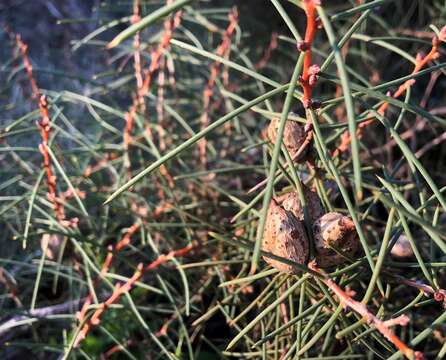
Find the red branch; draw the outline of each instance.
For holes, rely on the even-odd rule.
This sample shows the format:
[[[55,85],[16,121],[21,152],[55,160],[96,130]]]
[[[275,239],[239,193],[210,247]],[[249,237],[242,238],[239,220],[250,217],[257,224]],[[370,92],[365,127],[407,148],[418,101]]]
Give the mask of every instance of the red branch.
[[[158,131],[159,147],[162,152],[166,150],[165,133],[163,126],[164,120],[164,105],[165,95],[164,97],[165,91],[165,77],[166,79],[165,72],[166,62],[163,57],[160,62],[160,68],[159,66],[157,86],[158,90],[157,98],[156,109],[158,120],[157,129]]]
[[[118,302],[123,294],[130,292],[135,283],[141,279],[145,272],[154,270],[171,259],[184,256],[190,252],[193,248],[191,244],[178,250],[171,251],[167,254],[160,255],[155,261],[145,266],[142,263],[138,264],[137,269],[131,278],[124,284],[117,283],[112,294],[105,302],[101,303],[87,323],[83,327],[75,339],[74,346],[78,347],[85,338],[92,327],[99,324],[102,315],[109,306]]]
[[[104,276],[108,273],[114,258],[114,255],[121,251],[124,247],[130,243],[131,236],[138,230],[140,225],[139,223],[135,223],[129,228],[123,237],[115,246],[111,245],[108,246],[108,252],[105,260],[101,268],[100,277],[97,277],[93,286],[94,286],[99,282],[100,278]],[[80,311],[76,315],[77,319],[81,322],[83,321],[90,305],[91,305],[93,298],[91,292],[86,298],[84,303]]]
[[[137,95],[135,98],[131,108],[125,115],[126,126],[125,126],[123,135],[124,145],[125,150],[128,150],[129,145],[132,139],[131,134],[133,128],[134,122],[134,118],[138,109],[140,109],[143,114],[145,111],[145,104],[143,96],[140,96],[142,90],[143,84],[143,80],[141,66],[140,41],[140,35],[138,31],[134,36],[133,44],[134,50],[134,66],[135,76],[137,84]],[[140,13],[140,7],[139,0],[134,0],[133,7],[133,15],[131,19],[131,23],[135,24],[139,22],[141,18]]]
[[[317,79],[317,75],[320,71],[320,66],[312,64],[312,45],[314,41],[315,34],[318,27],[318,23],[316,19],[316,6],[320,5],[320,0],[306,0],[304,1],[306,17],[306,29],[304,41],[297,44],[297,46],[299,51],[305,51],[302,74],[300,78],[300,82],[303,89],[303,97],[302,102],[304,107],[307,108],[312,105],[312,91],[316,84]]]
[[[163,36],[156,50],[151,53],[151,62],[148,70],[144,70],[144,79],[138,87],[137,95],[133,102],[132,106],[128,112],[133,117],[138,109],[138,106],[143,99],[145,95],[149,93],[153,77],[153,76],[158,69],[160,64],[161,59],[164,52],[169,46],[172,35],[174,29],[180,25],[181,19],[181,10],[175,14],[173,19],[169,18],[165,20],[164,25],[164,31]],[[132,17],[135,18],[135,15]]]
[[[262,57],[255,66],[256,70],[261,70],[268,64],[275,49],[277,49],[278,43],[277,38],[278,40],[278,35],[275,31],[271,36],[270,42]],[[227,87],[229,92],[235,92],[239,88],[240,84],[244,82],[248,76],[244,74],[236,80],[231,82]],[[220,108],[225,98],[221,97],[216,101],[213,102],[210,112]]]
[[[421,71],[430,61],[437,59],[440,55],[438,50],[441,43],[446,40],[446,25],[440,30],[440,35],[438,38],[435,34],[432,39],[432,47],[428,55],[422,56],[419,52],[416,57],[416,63],[411,75],[414,75]],[[333,156],[336,157],[341,153],[347,151],[351,142],[351,137],[347,130],[341,137],[341,143],[337,149],[333,152]],[[402,95],[417,82],[415,79],[410,79],[403,83],[393,95],[388,92],[388,96],[391,96],[396,99]],[[363,135],[363,130],[372,123],[373,123],[374,117],[372,117],[367,120],[359,124],[356,134],[357,139],[361,139]],[[390,103],[386,102],[379,107],[378,112],[383,117]]]
[[[435,290],[434,288],[419,281],[417,281],[406,279],[402,277],[398,276],[399,281],[403,282],[402,283],[418,289],[427,295],[432,295],[435,300],[439,302],[442,302],[444,308],[445,306],[446,309],[446,290],[442,289]]]
[[[268,63],[274,50],[277,48],[278,44],[278,34],[277,32],[273,32],[271,36],[270,42],[268,47],[263,56],[257,63],[254,67],[258,70],[264,68]]]
[[[209,111],[215,83],[219,74],[221,63],[217,60],[211,65],[210,74],[207,84],[203,92],[203,97],[204,109],[201,118],[201,128],[204,129],[209,125]],[[238,24],[238,11],[237,7],[233,7],[231,11],[228,15],[229,20],[229,24],[224,33],[222,41],[215,51],[215,55],[222,57],[229,57],[232,37]],[[206,140],[203,138],[199,143],[199,148],[200,160],[202,164],[206,164]]]
[[[313,90],[316,85],[320,68],[318,64],[312,64],[312,47],[317,29],[321,26],[320,22],[316,17],[317,12],[316,7],[321,5],[320,0],[304,0],[304,6],[306,17],[306,28],[304,40],[297,44],[297,49],[302,52],[304,52],[304,59],[302,73],[299,77],[299,81],[303,91],[302,104],[305,109],[311,108],[315,109],[321,105],[312,99],[312,94]],[[302,155],[310,144],[313,138],[313,126],[311,118],[306,110],[307,120],[305,127],[305,139],[295,155],[293,160],[297,160],[301,158]],[[306,160],[309,167],[313,166],[311,158]],[[257,185],[262,186],[263,182]]]
[[[133,46],[134,48],[134,64],[135,76],[137,83],[137,88],[139,89],[143,86],[143,81],[141,67],[140,41],[140,34],[138,31],[134,36]],[[140,11],[140,0],[134,0],[133,9],[133,16],[131,20],[132,24],[136,24],[141,20]]]
[[[28,46],[21,39],[20,35],[16,35],[16,42],[23,60],[24,67],[32,89],[32,97],[38,101],[38,104],[41,115],[41,119],[36,123],[40,130],[42,141],[39,145],[39,149],[43,157],[43,164],[46,174],[48,189],[48,197],[52,204],[56,217],[61,224],[65,226],[74,225],[77,221],[77,219],[67,222],[65,219],[65,213],[62,198],[57,195],[57,178],[53,171],[49,151],[49,139],[51,130],[51,123],[49,115],[47,96],[41,94],[38,86],[33,74],[33,68],[28,55]]]
[[[134,122],[134,118],[138,109],[143,113],[145,112],[145,104],[143,96],[139,96],[141,93],[143,85],[143,80],[141,66],[140,41],[140,34],[138,31],[134,36],[133,44],[134,50],[134,65],[135,77],[137,85],[137,95],[135,98],[131,108],[125,115],[125,119],[126,123],[123,134],[123,138],[124,148],[127,151],[130,144],[132,140],[131,133],[133,128]],[[133,7],[133,15],[131,19],[131,23],[134,24],[138,23],[141,19],[140,12],[140,5],[139,0],[134,0]],[[130,168],[130,163],[126,165]]]
[[[48,147],[49,137],[51,130],[51,126],[48,109],[48,104],[46,96],[42,95],[39,100],[39,107],[41,114],[42,118],[37,124],[40,129],[42,139],[42,143],[39,145],[39,149],[43,157],[44,167],[47,176],[48,190],[48,196],[53,205],[54,210],[57,218],[60,222],[63,222],[65,218],[65,214],[63,205],[59,200],[57,194],[57,179],[56,175],[52,172],[51,159],[49,153]]]
[[[32,91],[32,97],[36,99],[39,99],[41,95],[35,79],[33,75],[33,67],[30,61],[28,54],[28,45],[23,42],[20,35],[16,35],[16,42],[22,57],[23,62],[25,70],[26,73],[31,85]]]
[[[131,340],[128,340],[124,343],[126,344],[119,344],[115,345],[108,350],[103,354],[101,356],[106,360],[110,358],[117,353],[121,352],[129,346],[130,346],[135,342]]]
[[[135,114],[140,110],[143,114],[145,111],[144,98],[150,91],[151,86],[154,74],[158,71],[164,53],[169,47],[174,29],[180,25],[182,12],[178,11],[172,18],[167,18],[164,22],[164,32],[161,41],[155,51],[151,52],[151,62],[149,68],[143,72],[144,78],[138,81],[139,76],[137,76],[137,83],[141,82],[140,87],[138,84],[138,89],[132,105],[125,115],[126,124],[123,137],[124,149],[127,150],[132,140],[131,134],[133,129]],[[167,170],[163,164],[160,169],[168,182],[170,187],[173,187],[174,183],[172,176],[167,171]],[[136,8],[138,2],[134,3],[134,12],[133,21],[136,21],[139,17],[139,5],[137,10]],[[153,138],[152,132],[149,124],[146,125],[146,133],[149,138]],[[137,67],[135,57],[135,72]],[[172,0],[168,0],[168,5]],[[137,15],[135,17],[135,10]]]
[[[14,301],[18,306],[23,307],[23,305],[17,295],[18,295],[17,283],[13,276],[9,274],[4,267],[0,267],[0,283],[4,285],[7,291],[7,296],[14,300]]]
[[[379,332],[393,344],[409,359],[421,360],[424,359],[424,355],[420,351],[415,351],[407,346],[406,344],[399,339],[389,327],[395,325],[406,326],[410,320],[406,315],[402,315],[396,318],[385,321],[378,318],[369,311],[366,305],[353,299],[349,294],[343,290],[332,280],[328,276],[324,271],[318,268],[314,262],[309,263],[309,268],[320,273],[323,276],[322,280],[331,291],[336,294],[341,304],[345,309],[349,308],[360,314],[367,323],[374,326]]]

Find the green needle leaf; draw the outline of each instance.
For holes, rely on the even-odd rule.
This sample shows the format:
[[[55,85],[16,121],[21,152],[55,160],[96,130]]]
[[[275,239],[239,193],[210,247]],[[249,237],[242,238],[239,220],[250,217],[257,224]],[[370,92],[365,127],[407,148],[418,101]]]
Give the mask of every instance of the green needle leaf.
[[[178,1],[160,8],[155,11],[149,15],[143,18],[138,22],[132,25],[125,30],[118,34],[107,46],[108,49],[113,48],[117,46],[125,40],[158,20],[166,16],[187,4],[193,0],[178,0]]]
[[[285,91],[288,87],[288,85],[284,85],[276,89],[270,91],[254,99],[229,113],[199,132],[165,155],[160,158],[144,170],[138,174],[115,191],[104,203],[104,205],[109,203],[121,194],[143,178],[168,161],[173,158],[186,149],[228,121],[247,110],[248,110],[253,106],[275,95]]]

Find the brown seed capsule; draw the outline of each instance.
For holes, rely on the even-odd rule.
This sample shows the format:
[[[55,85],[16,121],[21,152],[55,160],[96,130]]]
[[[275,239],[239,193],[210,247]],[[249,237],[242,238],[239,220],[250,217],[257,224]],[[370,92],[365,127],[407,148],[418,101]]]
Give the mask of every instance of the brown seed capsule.
[[[313,230],[317,262],[320,267],[327,267],[340,264],[346,261],[346,258],[351,257],[358,250],[358,236],[353,222],[350,217],[334,212],[330,212],[319,218],[313,225]],[[339,255],[341,254],[346,256]]]
[[[269,207],[265,227],[262,249],[275,255],[302,264],[306,263],[308,256],[309,248],[303,224],[289,211],[285,210],[282,206],[273,199]],[[278,270],[289,273],[296,273],[294,267],[280,261],[264,256],[264,260]]]
[[[304,221],[304,213],[303,208],[301,204],[300,198],[297,192],[290,192],[279,197],[278,202],[282,205],[285,210],[292,212],[295,217],[300,221]],[[303,185],[303,191],[307,207],[309,212],[310,218],[310,222],[313,223],[324,214],[324,209],[320,200],[317,194],[308,188],[307,186]]]
[[[283,142],[289,153],[293,160],[298,152],[298,151],[305,141],[306,135],[305,131],[304,126],[294,121],[287,120],[285,126],[283,138]],[[267,138],[275,145],[278,130],[280,122],[280,118],[273,118],[270,123],[267,129]],[[297,162],[300,159],[296,159]],[[298,157],[301,158],[301,156]]]
[[[412,247],[407,237],[403,234],[399,236],[399,237],[395,243],[391,250],[391,255],[392,255],[397,258],[405,258],[412,257],[414,254]]]
[[[56,234],[50,234],[46,233],[42,235],[41,242],[41,248],[43,252],[44,250],[46,257],[50,260],[57,260],[59,256],[65,239],[62,235]]]

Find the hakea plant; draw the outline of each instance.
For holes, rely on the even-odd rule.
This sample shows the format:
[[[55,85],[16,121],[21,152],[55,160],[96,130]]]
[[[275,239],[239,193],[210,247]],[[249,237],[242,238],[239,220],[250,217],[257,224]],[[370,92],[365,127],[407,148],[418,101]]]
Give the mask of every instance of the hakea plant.
[[[62,356],[152,358],[252,358],[275,359],[443,358],[445,354],[446,295],[444,280],[446,250],[443,145],[446,122],[441,104],[444,80],[446,27],[431,26],[427,31],[412,28],[406,2],[358,1],[333,4],[328,1],[264,1],[283,24],[273,30],[250,14],[249,2],[168,0],[161,6],[149,1],[134,0],[123,19],[112,19],[74,45],[73,49],[88,45],[111,57],[96,78],[105,82],[81,94],[47,90],[35,56],[22,38],[6,28],[12,44],[13,59],[3,67],[11,79],[22,76],[17,86],[34,110],[1,128],[2,166],[9,171],[0,188],[7,192],[0,213],[5,216],[5,236],[23,241],[19,252],[1,259],[0,280],[4,287],[8,317],[0,326],[0,339],[9,350],[24,333],[35,348],[48,352],[46,343]],[[436,24],[440,1],[417,4]],[[113,15],[117,5],[108,0],[102,4]],[[16,140],[32,132],[25,148]],[[405,21],[395,25],[392,14],[397,11]],[[4,87],[0,100],[12,95]],[[85,129],[79,124],[84,117],[89,120]],[[31,129],[26,120],[38,118]],[[125,24],[125,30],[118,32],[115,26]],[[405,61],[414,64],[409,71]]]

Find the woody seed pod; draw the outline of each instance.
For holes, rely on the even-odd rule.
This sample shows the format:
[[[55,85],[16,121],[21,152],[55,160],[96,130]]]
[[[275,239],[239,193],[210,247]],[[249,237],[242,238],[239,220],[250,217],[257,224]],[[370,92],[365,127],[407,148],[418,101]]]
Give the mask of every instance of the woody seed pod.
[[[358,248],[358,236],[353,222],[350,217],[335,212],[331,212],[322,216],[314,223],[313,228],[317,263],[321,267],[327,267],[343,263],[346,259],[354,254]],[[346,256],[339,255],[341,254]]]
[[[45,233],[42,237],[40,242],[42,251],[45,252],[47,259],[52,260],[57,260],[63,247],[64,242],[67,239],[61,235],[57,234],[51,234]]]
[[[297,219],[291,212],[286,210],[277,202],[273,199],[269,207],[265,227],[262,249],[275,255],[302,264],[306,263],[308,256],[308,242],[302,222]],[[289,273],[295,273],[295,269],[292,266],[280,261],[264,256],[264,260],[278,270]]]
[[[305,130],[304,126],[294,121],[287,120],[285,126],[283,137],[283,143],[287,149],[292,159],[294,159],[300,148],[303,144],[305,140],[306,136]],[[280,122],[280,118],[277,117],[272,119],[267,129],[267,138],[275,145],[278,130]],[[300,159],[295,159],[297,161]]]
[[[391,255],[397,258],[408,258],[413,256],[414,254],[412,247],[406,235],[402,234],[398,237],[398,238],[391,250]]]
[[[321,202],[317,194],[311,190],[306,186],[302,184],[305,201],[307,206],[310,218],[310,222],[313,223],[324,214],[324,210]],[[303,208],[301,204],[300,198],[297,192],[290,192],[279,197],[278,202],[282,205],[285,210],[292,212],[295,217],[300,221],[304,221],[304,213]]]

